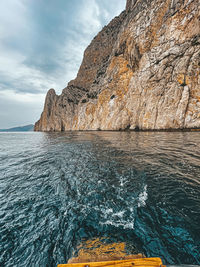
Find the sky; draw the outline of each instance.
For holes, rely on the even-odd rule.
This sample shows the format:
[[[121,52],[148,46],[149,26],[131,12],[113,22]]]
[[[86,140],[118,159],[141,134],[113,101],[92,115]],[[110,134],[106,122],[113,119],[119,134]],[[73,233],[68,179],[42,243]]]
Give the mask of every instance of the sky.
[[[0,129],[30,124],[34,124],[39,118],[43,108],[46,93],[50,88],[54,88],[59,95],[63,88],[67,86],[68,82],[76,77],[79,68],[83,57],[83,52],[97,33],[113,18],[121,13],[125,8],[126,0],[0,0]]]

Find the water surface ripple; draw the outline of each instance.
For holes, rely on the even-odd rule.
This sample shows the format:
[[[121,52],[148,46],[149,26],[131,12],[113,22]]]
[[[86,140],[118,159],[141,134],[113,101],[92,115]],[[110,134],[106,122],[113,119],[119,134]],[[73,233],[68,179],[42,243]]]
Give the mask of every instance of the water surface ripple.
[[[160,256],[166,264],[200,264],[200,132],[75,132],[73,133],[0,133],[0,266],[55,266],[59,263],[65,263],[76,251],[80,241],[103,237],[108,242],[127,242],[127,253],[134,253],[141,252],[148,256]]]

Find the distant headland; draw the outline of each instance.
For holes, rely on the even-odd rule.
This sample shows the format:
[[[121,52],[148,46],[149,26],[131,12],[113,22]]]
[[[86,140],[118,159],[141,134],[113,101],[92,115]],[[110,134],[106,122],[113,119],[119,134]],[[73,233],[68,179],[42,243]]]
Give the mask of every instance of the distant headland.
[[[29,125],[22,126],[10,128],[8,129],[0,129],[0,132],[29,132],[34,130],[34,126],[33,124],[29,124]]]

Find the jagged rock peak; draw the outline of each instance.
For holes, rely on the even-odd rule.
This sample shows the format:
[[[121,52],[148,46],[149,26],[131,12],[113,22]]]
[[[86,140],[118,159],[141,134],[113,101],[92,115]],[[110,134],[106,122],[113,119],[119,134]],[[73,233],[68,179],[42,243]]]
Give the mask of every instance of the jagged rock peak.
[[[41,118],[35,125],[35,131],[95,130],[142,129],[147,130],[195,128],[200,128],[200,11],[199,0],[127,0],[126,10],[108,24],[93,40],[85,51],[83,60],[76,78],[68,84],[59,97],[53,89],[48,92]]]

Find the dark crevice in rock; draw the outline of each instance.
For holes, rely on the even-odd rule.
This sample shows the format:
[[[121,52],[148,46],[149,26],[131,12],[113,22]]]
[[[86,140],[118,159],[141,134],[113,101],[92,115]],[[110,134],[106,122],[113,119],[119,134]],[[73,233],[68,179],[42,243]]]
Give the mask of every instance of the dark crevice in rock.
[[[64,132],[65,131],[65,127],[63,121],[61,121],[61,132]]]
[[[129,123],[124,130],[126,131],[130,130],[131,125]]]

